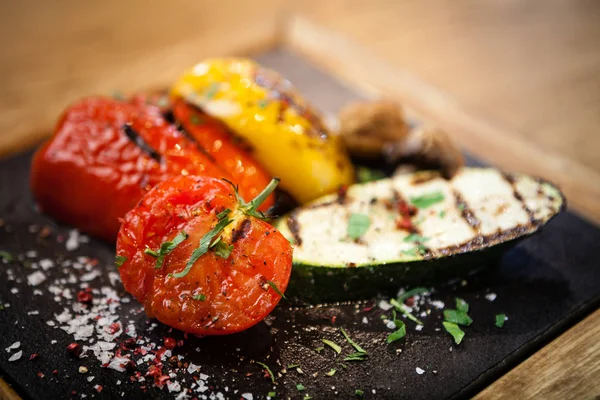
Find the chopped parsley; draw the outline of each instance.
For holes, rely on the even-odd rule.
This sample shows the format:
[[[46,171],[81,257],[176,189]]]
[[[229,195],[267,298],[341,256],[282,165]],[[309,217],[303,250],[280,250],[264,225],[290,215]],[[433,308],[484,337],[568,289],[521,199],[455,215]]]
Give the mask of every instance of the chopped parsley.
[[[275,292],[283,298],[287,300],[287,299],[283,293],[280,290],[275,283],[269,280],[268,279],[267,283]]]
[[[298,391],[303,391],[305,390],[305,386],[301,384],[297,384],[296,387]]]
[[[310,395],[306,394],[303,398],[303,400],[312,400],[312,397]]]
[[[446,215],[446,211],[445,210],[441,210],[439,214],[439,218],[443,219],[443,217],[444,219]]]
[[[465,210],[466,207],[465,204],[461,203],[457,205],[458,208],[461,212]]]
[[[324,346],[320,346],[316,348],[315,347],[315,351],[317,351],[319,353],[324,350]]]
[[[359,167],[357,170],[357,181],[360,183],[365,183],[378,180],[386,177],[383,171],[368,168],[364,167]]]
[[[219,235],[226,226],[234,221],[225,217],[219,221],[212,230],[205,234],[201,239],[198,247],[192,253],[190,259],[183,270],[173,275],[174,277],[179,278],[186,276],[189,272],[194,264],[200,257],[208,252],[211,243],[214,238]]]
[[[342,328],[340,328],[340,330],[345,338],[354,348],[358,352],[360,352],[366,354],[368,353],[359,345],[350,338],[346,331]]]
[[[371,223],[370,217],[368,215],[357,213],[351,213],[348,220],[347,235],[349,238],[354,240],[358,239],[366,233]]]
[[[265,364],[261,362],[255,362],[264,368],[268,373],[270,376],[271,380],[274,385],[275,382],[275,378],[273,373],[269,367]]]
[[[365,396],[364,395],[364,394],[363,390],[357,389],[355,391],[355,395],[359,397]]]
[[[192,298],[192,299],[200,301],[205,301],[206,299],[206,295],[204,294],[197,294],[199,295],[194,295]]]
[[[158,251],[146,248],[144,252],[149,255],[156,258],[156,262],[155,267],[157,269],[161,268],[163,264],[165,256],[171,252],[188,237],[187,232],[183,231],[178,234],[175,237],[172,241],[168,241],[163,243],[160,247]]]
[[[115,258],[115,264],[117,267],[121,267],[124,262],[127,261],[127,258],[123,256],[117,255]]]
[[[460,298],[455,298],[456,308],[459,311],[467,313],[469,312],[469,304],[464,300]]]
[[[228,244],[224,242],[220,237],[217,241],[210,246],[215,254],[216,255],[220,257],[225,259],[229,258],[230,255],[233,250],[234,246],[232,244]]]
[[[334,376],[337,371],[335,368],[333,368],[327,372],[326,371],[326,375],[331,377]]]
[[[403,241],[407,243],[414,243],[425,242],[429,240],[429,238],[413,233],[404,238]]]
[[[496,327],[501,328],[503,327],[506,320],[506,315],[504,314],[497,314],[495,317],[495,323]]]
[[[444,320],[443,325],[447,332],[451,334],[453,336],[454,340],[457,345],[460,344],[465,335],[464,331],[462,331],[458,325],[454,323],[445,321]]]
[[[442,192],[438,191],[415,197],[412,197],[410,200],[413,205],[418,208],[422,209],[427,208],[444,200],[444,196]]]
[[[274,398],[276,397],[276,392],[268,392],[267,395],[267,397]]]
[[[411,314],[410,309],[404,304],[399,302],[395,299],[391,298],[393,299],[390,299],[390,304],[395,307],[398,311],[402,312],[407,318],[416,323],[423,326],[423,322],[418,319],[418,318]]]
[[[9,252],[5,251],[0,251],[0,259],[2,259],[9,263],[13,261],[14,259],[13,257]]]
[[[457,310],[450,309],[446,309],[443,313],[445,321],[461,325],[468,326],[472,324],[473,320],[466,312]]]
[[[219,89],[220,84],[217,82],[215,82],[208,88],[204,94],[204,95],[207,99],[211,99],[215,96]]]
[[[0,311],[6,310],[5,309],[5,308],[4,304],[0,303]]]
[[[266,108],[269,103],[269,101],[265,99],[260,99],[256,104],[258,108],[262,109]]]
[[[341,347],[334,342],[330,340],[326,339],[322,339],[322,342],[330,347],[338,354],[340,354],[342,349],[341,348]]]
[[[288,369],[297,368],[295,367],[300,367],[300,364],[291,364],[287,366]]]
[[[363,361],[366,359],[367,355],[367,353],[361,352],[356,352],[350,354],[343,359],[343,361]]]
[[[387,343],[389,344],[401,339],[405,337],[406,335],[406,327],[403,321],[397,319],[396,317],[396,313],[397,312],[393,311],[393,321],[397,329],[397,330],[387,336]]]

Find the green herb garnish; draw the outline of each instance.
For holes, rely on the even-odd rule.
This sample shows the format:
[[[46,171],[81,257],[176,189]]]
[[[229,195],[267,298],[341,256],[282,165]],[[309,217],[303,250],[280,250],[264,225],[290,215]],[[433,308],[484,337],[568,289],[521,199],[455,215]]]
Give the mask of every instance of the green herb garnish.
[[[161,246],[158,251],[155,251],[150,249],[146,249],[145,253],[157,258],[155,266],[156,270],[157,269],[161,268],[164,261],[165,256],[171,252],[188,237],[187,233],[184,231],[182,231],[171,241],[164,242]]]
[[[153,257],[156,258],[159,256],[158,252],[149,248],[146,248],[144,251],[144,253]]]
[[[312,400],[312,397],[310,395],[306,394],[303,398],[303,400]]]
[[[256,103],[258,107],[258,108],[262,109],[266,108],[269,103],[269,101],[265,99],[261,99]]]
[[[341,348],[341,347],[334,342],[330,340],[326,339],[322,339],[322,342],[330,347],[338,354],[340,354],[342,349]]]
[[[273,384],[274,382],[275,384],[275,378],[273,373],[269,367],[265,364],[261,362],[255,362],[258,364],[262,366],[268,373],[269,374]]]
[[[454,340],[457,345],[460,344],[465,335],[464,331],[462,331],[458,325],[454,323],[445,321],[444,320],[443,325],[447,332],[451,334],[453,336]]]
[[[0,258],[9,263],[13,261],[14,259],[12,255],[9,252],[5,251],[0,251]]]
[[[280,290],[275,283],[269,280],[267,282],[270,287],[279,295],[283,298],[287,300],[287,299],[283,293]]]
[[[443,219],[443,217],[444,219],[446,215],[446,211],[445,210],[441,210],[439,214],[439,218]]]
[[[365,183],[378,180],[384,178],[386,176],[383,172],[379,170],[371,169],[364,167],[359,167],[357,170],[357,181],[360,183]]]
[[[220,84],[217,82],[215,82],[208,88],[204,95],[207,99],[211,99],[215,96],[219,89]]]
[[[326,375],[332,377],[330,376],[334,376],[337,371],[335,368],[333,368],[327,372],[326,371]]]
[[[366,353],[362,352],[356,352],[350,354],[343,359],[343,361],[363,361],[366,359],[367,355]]]
[[[115,258],[115,264],[117,267],[121,267],[124,262],[127,261],[127,258],[123,256],[117,255]]]
[[[271,398],[275,398],[276,396],[276,392],[269,392],[268,391],[267,396]]]
[[[216,215],[218,220],[221,220],[229,215],[231,211],[229,208],[227,208],[225,209]]]
[[[503,327],[506,320],[506,315],[504,314],[497,314],[495,317],[495,323],[496,327],[501,328]]]
[[[192,296],[192,299],[200,301],[205,301],[206,299],[206,295],[204,294],[200,294]]]
[[[212,230],[205,234],[201,239],[198,248],[193,251],[190,259],[183,270],[177,273],[173,274],[174,277],[179,278],[186,276],[189,272],[194,264],[200,257],[208,252],[211,243],[214,238],[219,235],[226,226],[230,224],[233,220],[226,218],[219,221]]]
[[[422,209],[427,208],[444,200],[444,196],[442,192],[438,191],[426,194],[416,197],[412,197],[410,200],[413,205],[418,208]]]
[[[464,300],[460,298],[455,298],[456,308],[459,311],[466,313],[468,313],[469,309],[469,304]]]
[[[393,311],[393,321],[397,329],[397,330],[387,336],[387,343],[389,344],[405,337],[406,333],[406,327],[403,321],[397,319],[395,311]]]
[[[0,303],[0,311],[6,310],[5,309],[5,308],[4,304]]]
[[[315,351],[317,351],[319,353],[324,350],[324,346],[320,346],[316,348],[315,347]]]
[[[412,243],[425,242],[429,240],[429,238],[413,233],[404,238],[403,241],[408,243]]]
[[[224,242],[220,237],[217,241],[210,246],[215,254],[216,255],[220,257],[225,259],[229,258],[230,255],[234,248],[233,244],[228,244]]]
[[[359,397],[365,396],[364,395],[364,394],[363,390],[357,389],[355,391],[355,395]]]
[[[390,304],[395,307],[398,311],[402,312],[407,318],[420,325],[423,325],[423,322],[413,315],[411,313],[407,306],[404,304],[399,302],[395,299],[390,299]]]
[[[340,328],[340,330],[345,338],[355,349],[358,352],[364,353],[365,355],[368,354],[364,349],[350,338],[346,331],[342,328]]]
[[[465,204],[461,203],[457,205],[458,208],[461,212],[465,210],[466,207]]]
[[[296,387],[298,391],[303,391],[305,390],[305,386],[301,384],[297,384]]]
[[[348,220],[347,235],[350,239],[356,240],[366,233],[371,223],[370,217],[368,215],[356,213],[351,213]]]
[[[289,369],[300,367],[300,364],[291,364],[286,367]]]
[[[466,312],[457,310],[447,309],[443,311],[444,319],[448,322],[466,326],[469,326],[473,321],[471,318]]]

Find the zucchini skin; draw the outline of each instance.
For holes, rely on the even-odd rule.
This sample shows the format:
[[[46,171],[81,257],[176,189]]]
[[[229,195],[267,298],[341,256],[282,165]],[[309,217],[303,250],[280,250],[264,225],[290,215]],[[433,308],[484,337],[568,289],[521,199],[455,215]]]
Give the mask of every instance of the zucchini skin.
[[[345,267],[331,267],[294,262],[291,276],[286,295],[292,302],[314,304],[354,300],[369,299],[379,295],[388,296],[395,296],[401,287],[406,287],[438,283],[459,277],[463,277],[476,271],[497,266],[502,254],[512,248],[529,235],[516,238],[488,248],[484,248],[440,258],[427,259],[369,266]]]

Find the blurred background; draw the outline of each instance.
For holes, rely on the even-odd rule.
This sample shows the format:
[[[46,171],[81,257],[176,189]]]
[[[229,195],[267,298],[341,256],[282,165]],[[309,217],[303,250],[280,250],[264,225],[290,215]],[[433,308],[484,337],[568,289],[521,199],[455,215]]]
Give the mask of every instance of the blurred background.
[[[69,102],[86,95],[164,88],[185,68],[208,56],[253,55],[281,46],[304,56],[355,87],[377,95],[390,96],[448,129],[463,147],[486,160],[506,168],[543,175],[559,183],[580,212],[600,220],[600,16],[600,2],[548,0],[520,1],[352,1],[218,0],[182,0],[171,2],[149,2],[140,0],[83,2],[70,0],[58,2],[8,0],[0,4],[2,50],[0,65],[0,155],[27,148],[49,134],[60,112]]]

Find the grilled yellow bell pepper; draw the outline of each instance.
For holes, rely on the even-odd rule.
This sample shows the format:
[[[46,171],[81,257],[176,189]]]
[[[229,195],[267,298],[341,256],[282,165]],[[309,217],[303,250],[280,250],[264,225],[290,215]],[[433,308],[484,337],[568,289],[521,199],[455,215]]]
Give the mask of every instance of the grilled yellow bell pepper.
[[[273,175],[281,178],[280,186],[291,194],[297,201],[304,203],[336,190],[343,185],[351,184],[354,178],[353,167],[339,137],[330,133],[319,117],[296,92],[293,86],[276,72],[262,67],[249,59],[211,59],[196,65],[182,75],[172,88],[172,96],[181,97],[198,106],[206,113],[225,122],[232,131],[251,145],[253,156]]]

